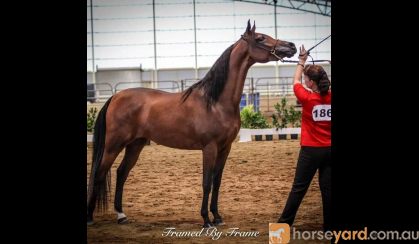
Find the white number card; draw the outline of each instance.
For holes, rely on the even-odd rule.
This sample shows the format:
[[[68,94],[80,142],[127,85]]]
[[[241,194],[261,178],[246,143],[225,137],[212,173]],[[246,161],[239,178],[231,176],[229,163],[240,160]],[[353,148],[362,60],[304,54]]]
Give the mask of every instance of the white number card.
[[[327,105],[318,105],[314,106],[312,112],[312,116],[314,121],[330,121],[331,119],[331,105],[329,104]]]

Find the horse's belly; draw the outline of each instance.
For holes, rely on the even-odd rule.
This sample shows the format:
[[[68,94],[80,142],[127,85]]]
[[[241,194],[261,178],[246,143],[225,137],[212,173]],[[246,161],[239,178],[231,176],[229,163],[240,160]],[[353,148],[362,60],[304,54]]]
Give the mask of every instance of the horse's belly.
[[[150,139],[156,143],[162,145],[173,148],[184,149],[195,150],[199,150],[203,148],[202,143],[200,140],[192,139],[186,136],[186,137],[180,134],[155,134],[151,136],[150,135]]]

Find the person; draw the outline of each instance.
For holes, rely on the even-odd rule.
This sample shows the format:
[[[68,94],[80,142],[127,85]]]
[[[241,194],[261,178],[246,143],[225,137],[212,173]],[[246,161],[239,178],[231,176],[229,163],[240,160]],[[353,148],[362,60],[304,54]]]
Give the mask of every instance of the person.
[[[294,92],[302,107],[302,113],[300,150],[295,173],[294,181],[285,206],[277,223],[286,223],[291,226],[294,222],[299,207],[317,170],[319,170],[319,183],[321,192],[323,207],[323,226],[324,230],[330,230],[331,206],[331,100],[330,81],[324,69],[318,65],[305,65],[308,55],[303,44],[300,50],[299,60],[294,76]],[[302,73],[304,73],[304,82],[307,89],[301,84]]]

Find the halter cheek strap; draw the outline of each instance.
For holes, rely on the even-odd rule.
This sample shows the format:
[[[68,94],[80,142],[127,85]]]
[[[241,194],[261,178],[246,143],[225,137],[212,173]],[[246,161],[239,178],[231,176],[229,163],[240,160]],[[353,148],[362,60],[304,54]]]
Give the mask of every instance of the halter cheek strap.
[[[280,57],[276,55],[276,51],[275,48],[277,44],[278,40],[277,38],[274,46],[273,46],[270,52],[271,54],[277,58],[282,62],[283,62],[283,59]]]

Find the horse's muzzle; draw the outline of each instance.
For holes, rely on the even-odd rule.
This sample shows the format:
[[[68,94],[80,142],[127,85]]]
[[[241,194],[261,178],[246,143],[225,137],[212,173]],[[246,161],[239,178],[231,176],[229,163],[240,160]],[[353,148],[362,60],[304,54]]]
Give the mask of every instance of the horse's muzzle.
[[[294,43],[290,42],[287,42],[283,41],[280,45],[275,48],[275,52],[278,56],[285,57],[289,58],[295,55],[297,51],[297,49]]]

